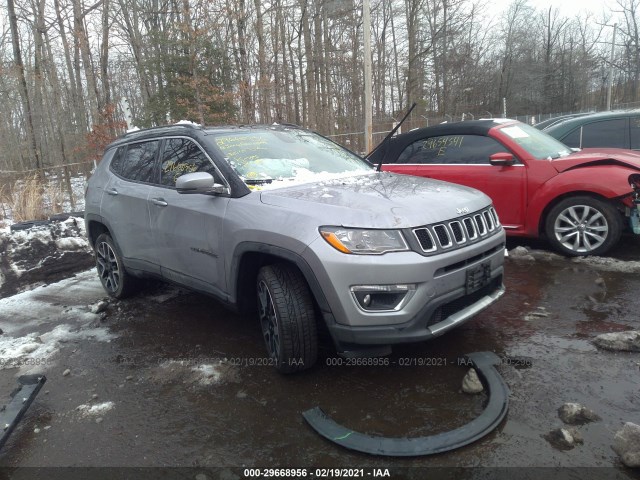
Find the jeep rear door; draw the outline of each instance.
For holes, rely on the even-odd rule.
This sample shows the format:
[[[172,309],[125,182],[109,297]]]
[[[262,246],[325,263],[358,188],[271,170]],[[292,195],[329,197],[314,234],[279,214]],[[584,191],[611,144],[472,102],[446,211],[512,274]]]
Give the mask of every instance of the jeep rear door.
[[[156,166],[156,157],[159,149],[160,141],[154,140],[133,143],[119,148],[111,162],[109,168],[112,174],[104,190],[101,205],[101,214],[107,222],[112,236],[120,250],[127,268],[147,271],[153,273],[159,273],[159,267],[150,247],[153,243],[150,227],[148,200],[157,173]]]

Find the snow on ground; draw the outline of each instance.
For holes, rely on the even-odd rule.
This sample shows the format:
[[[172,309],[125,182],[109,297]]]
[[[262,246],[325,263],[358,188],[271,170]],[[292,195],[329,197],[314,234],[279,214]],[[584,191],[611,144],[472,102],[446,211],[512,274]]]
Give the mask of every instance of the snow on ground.
[[[96,273],[94,268],[53,284],[41,287],[6,298],[0,299],[0,326],[5,334],[13,334],[24,329],[31,329],[35,326],[63,317],[73,318],[77,321],[95,320],[96,316],[88,311],[86,305],[92,304],[106,295]],[[66,299],[65,305],[51,305],[52,298],[59,302],[60,298]]]
[[[41,287],[0,300],[0,369],[19,368],[19,374],[28,373],[32,370],[42,371],[55,364],[55,355],[64,344],[90,338],[95,341],[108,342],[116,337],[99,324],[100,315],[91,313],[89,305],[101,299],[105,295],[94,269],[50,285]],[[66,299],[65,304],[58,303],[61,299]]]
[[[640,273],[640,261],[620,260],[614,258],[589,256],[587,257],[577,257],[571,260],[575,263],[587,265],[600,270],[623,273]]]
[[[0,233],[0,288],[0,297],[14,294],[32,285],[50,282],[69,275],[81,269],[89,267],[93,262],[93,252],[85,235],[85,228],[84,219],[77,217],[69,217],[68,219],[13,232]]]
[[[200,377],[199,382],[203,385],[209,385],[213,384],[220,383],[223,377],[222,361],[221,363],[215,364],[203,364],[192,368],[192,371]]]
[[[113,409],[115,405],[113,401],[109,401],[91,405],[85,404],[80,405],[75,409],[81,412],[82,416],[88,417],[89,416],[94,416],[101,415]]]
[[[529,248],[524,246],[518,246],[507,252],[507,256],[513,260],[536,261],[569,262],[585,266],[590,267],[596,270],[621,273],[640,273],[640,261],[622,260],[610,257],[591,256],[581,257],[565,257],[549,251]]]
[[[202,359],[195,358],[184,360],[166,360],[159,364],[152,372],[151,379],[157,383],[166,384],[179,383],[190,384],[194,384],[202,386],[212,386],[230,382],[235,383],[239,381],[239,370],[237,366],[231,364],[225,359]]]

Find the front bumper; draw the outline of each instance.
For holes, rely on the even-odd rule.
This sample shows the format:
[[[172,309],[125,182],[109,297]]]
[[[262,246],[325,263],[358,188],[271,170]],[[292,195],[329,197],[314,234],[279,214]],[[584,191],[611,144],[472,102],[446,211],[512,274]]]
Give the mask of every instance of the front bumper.
[[[502,273],[492,280],[490,284],[466,297],[463,289],[442,296],[425,305],[422,310],[409,321],[400,325],[394,325],[354,327],[337,324],[328,325],[330,331],[338,348],[342,352],[357,350],[359,345],[386,345],[424,341],[441,335],[467,321],[494,303],[506,292],[502,282]]]
[[[313,271],[331,308],[331,312],[323,312],[326,323],[339,352],[362,350],[364,346],[387,346],[393,344],[423,341],[438,336],[463,323],[498,300],[503,295],[504,231],[468,247],[432,256],[424,256],[414,252],[397,252],[379,256],[346,255],[337,252],[321,239],[307,249],[305,257]],[[390,285],[397,284],[415,284],[415,295],[399,310],[382,312],[364,311],[356,302],[351,292],[351,287],[366,284]],[[469,272],[478,269],[481,265],[487,271],[485,284],[479,290],[473,291],[468,288]]]

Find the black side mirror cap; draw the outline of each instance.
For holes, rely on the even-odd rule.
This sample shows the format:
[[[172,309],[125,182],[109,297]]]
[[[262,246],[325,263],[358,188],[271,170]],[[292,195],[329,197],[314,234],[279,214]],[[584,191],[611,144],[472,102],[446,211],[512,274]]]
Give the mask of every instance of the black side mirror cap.
[[[512,166],[515,162],[515,158],[513,154],[505,152],[501,152],[493,154],[489,157],[490,165],[497,166]]]

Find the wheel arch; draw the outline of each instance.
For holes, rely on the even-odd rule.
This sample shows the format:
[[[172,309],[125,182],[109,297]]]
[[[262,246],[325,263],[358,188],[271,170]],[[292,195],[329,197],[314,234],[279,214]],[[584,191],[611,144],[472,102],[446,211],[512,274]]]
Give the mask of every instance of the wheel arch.
[[[612,199],[595,192],[587,190],[575,190],[577,191],[566,192],[553,198],[543,209],[538,219],[537,234],[542,237],[546,235],[545,226],[547,217],[552,209],[560,202],[568,198],[580,196],[585,196],[608,203],[618,210],[621,208],[621,203],[616,201],[616,199]]]
[[[302,274],[308,285],[314,300],[322,312],[331,312],[327,299],[312,269],[302,256],[294,252],[281,247],[253,242],[243,242],[237,246],[232,259],[229,274],[229,285],[233,293],[232,298],[239,311],[246,313],[255,306],[255,279],[260,268],[266,265],[277,263],[287,263],[296,267]]]
[[[122,258],[123,264],[123,268],[132,275],[137,276],[141,276],[140,272],[130,264],[123,254],[117,239],[112,232],[113,232],[108,222],[102,217],[92,214],[85,214],[85,220],[86,234],[92,248],[95,248],[95,244],[98,237],[102,234],[108,234],[111,238],[117,253]]]
[[[596,165],[585,167],[577,167],[559,173],[538,187],[531,196],[527,210],[526,227],[527,234],[531,236],[539,236],[544,234],[544,224],[548,213],[554,205],[570,196],[585,195],[590,196],[596,199],[605,201],[619,210],[623,205],[623,199],[632,195],[632,189],[629,184],[629,175],[638,172],[629,168]],[[606,182],[601,181],[606,178]]]
[[[86,234],[89,242],[93,249],[98,236],[104,233],[108,233],[111,237],[111,232],[108,226],[102,217],[97,215],[87,214],[85,217]]]

